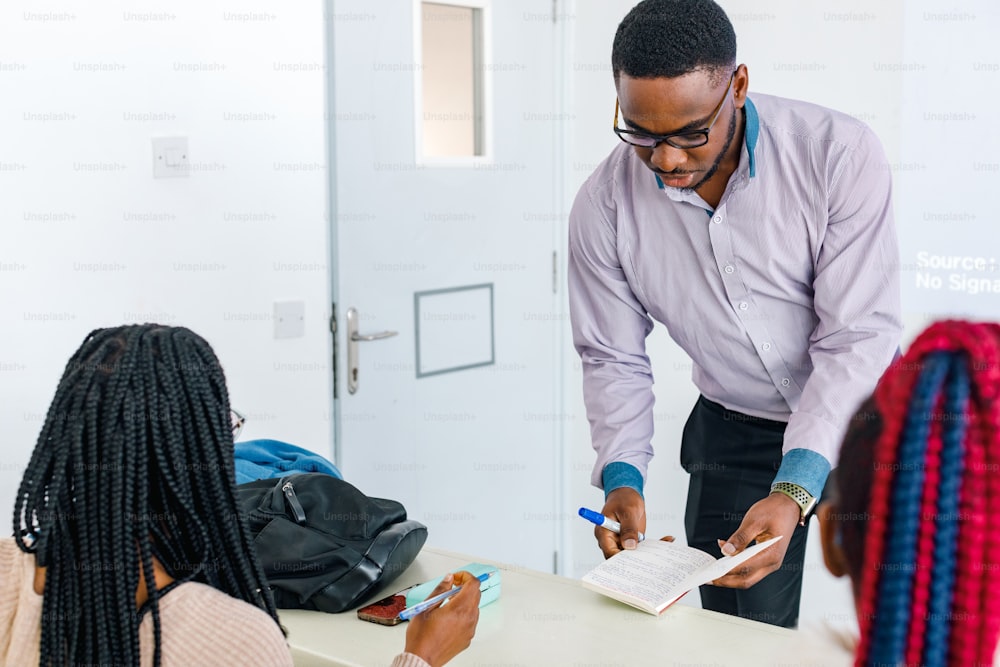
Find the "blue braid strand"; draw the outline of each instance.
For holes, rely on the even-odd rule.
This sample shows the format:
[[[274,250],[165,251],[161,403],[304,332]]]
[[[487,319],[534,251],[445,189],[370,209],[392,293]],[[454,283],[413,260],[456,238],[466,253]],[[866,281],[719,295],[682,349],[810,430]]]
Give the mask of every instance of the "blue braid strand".
[[[924,648],[924,664],[928,667],[946,666],[953,605],[952,591],[956,577],[959,528],[959,503],[965,453],[965,437],[968,426],[966,414],[970,393],[970,378],[967,368],[967,355],[951,353],[951,362],[945,389],[940,475],[933,558],[934,564],[930,586],[929,620]]]
[[[875,628],[871,646],[870,663],[893,665],[904,663],[911,612],[912,590],[920,528],[920,515],[925,474],[924,464],[936,396],[945,378],[948,368],[947,354],[936,352],[926,356],[907,413],[897,460],[898,469],[891,492],[890,519],[888,523],[880,579]]]

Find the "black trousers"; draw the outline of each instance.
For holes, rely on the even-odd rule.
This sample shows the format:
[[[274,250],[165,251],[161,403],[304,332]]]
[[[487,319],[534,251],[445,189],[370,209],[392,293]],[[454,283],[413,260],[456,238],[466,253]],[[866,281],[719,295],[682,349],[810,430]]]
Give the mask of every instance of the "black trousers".
[[[688,544],[717,557],[722,556],[717,539],[725,540],[737,529],[750,506],[767,496],[782,457],[782,444],[785,424],[732,411],[701,396],[684,426],[681,450],[681,464],[690,475],[685,521]],[[795,628],[798,620],[807,532],[807,527],[796,527],[781,568],[767,576],[751,588],[742,590],[705,585],[700,587],[701,601],[704,608],[784,627]]]

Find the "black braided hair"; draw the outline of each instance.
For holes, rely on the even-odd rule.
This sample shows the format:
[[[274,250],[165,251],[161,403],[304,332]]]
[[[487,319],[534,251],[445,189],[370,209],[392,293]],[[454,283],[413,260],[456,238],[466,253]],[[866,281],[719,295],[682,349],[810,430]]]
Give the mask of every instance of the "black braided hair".
[[[277,612],[235,498],[233,448],[228,395],[221,365],[207,341],[186,328],[144,324],[91,331],[65,368],[17,495],[12,526],[20,549],[35,553],[37,565],[46,568],[40,652],[41,667],[86,664],[139,665],[137,594],[141,566],[146,585],[155,638],[154,664],[161,664],[160,594],[154,586],[153,557],[177,580],[202,582],[264,610],[278,623]]]
[[[723,9],[711,0],[645,0],[634,7],[619,24],[612,46],[612,70],[616,83],[622,73],[635,78],[671,78],[702,70],[707,71],[720,82],[731,74],[736,60],[736,38],[734,29]]]

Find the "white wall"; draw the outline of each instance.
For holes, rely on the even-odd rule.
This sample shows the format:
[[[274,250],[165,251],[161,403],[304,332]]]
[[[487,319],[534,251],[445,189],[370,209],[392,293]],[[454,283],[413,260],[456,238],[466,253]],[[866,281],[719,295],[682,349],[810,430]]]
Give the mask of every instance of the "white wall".
[[[16,488],[66,360],[93,327],[151,321],[188,326],[209,339],[225,366],[233,405],[249,415],[243,438],[274,436],[331,455],[328,273],[324,15],[320,1],[288,3],[204,1],[138,4],[123,2],[5,2],[0,9],[0,200],[0,419],[5,431],[0,446],[0,520],[8,522]],[[193,169],[190,178],[153,180],[151,136],[187,135]],[[273,301],[305,301],[306,336],[275,341],[271,317]]]

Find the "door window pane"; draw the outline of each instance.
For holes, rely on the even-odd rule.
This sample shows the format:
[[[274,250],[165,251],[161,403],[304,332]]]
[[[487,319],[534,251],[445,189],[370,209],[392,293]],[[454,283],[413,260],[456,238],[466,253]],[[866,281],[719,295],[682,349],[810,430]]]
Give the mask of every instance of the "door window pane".
[[[423,2],[421,6],[422,14],[422,155],[430,157],[484,156],[482,84],[482,10],[478,8]]]

